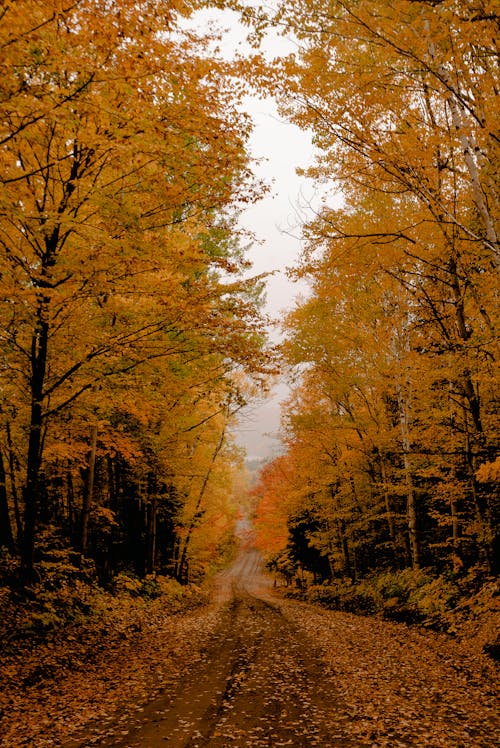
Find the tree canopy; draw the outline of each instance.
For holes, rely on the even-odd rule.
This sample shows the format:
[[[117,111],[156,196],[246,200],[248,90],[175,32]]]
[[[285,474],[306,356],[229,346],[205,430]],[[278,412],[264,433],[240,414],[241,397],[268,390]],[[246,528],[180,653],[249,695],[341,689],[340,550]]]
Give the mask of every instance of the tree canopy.
[[[487,573],[498,572],[498,355],[499,174],[498,169],[498,17],[491,3],[360,0],[356,2],[285,2],[267,20],[295,38],[297,51],[263,68],[261,56],[254,60],[254,74],[280,102],[281,112],[296,124],[313,131],[318,156],[307,173],[335,193],[304,226],[305,250],[293,274],[309,279],[312,294],[293,309],[285,320],[283,354],[299,382],[285,408],[283,429],[287,445],[287,466],[287,483],[263,487],[263,505],[280,502],[283,491],[297,497],[289,516],[289,541],[293,552],[293,529],[306,511],[310,514],[308,538],[330,562],[324,576],[363,576],[377,569],[425,566],[439,571],[465,571],[479,565]]]
[[[237,110],[238,91],[226,65],[207,53],[209,39],[184,30],[180,20],[194,10],[192,4],[164,2],[105,2],[90,0],[23,1],[5,4],[0,20],[0,45],[2,49],[0,158],[2,175],[0,188],[1,398],[4,527],[1,540],[13,551],[20,550],[23,575],[29,579],[40,556],[38,541],[44,531],[94,557],[105,571],[130,562],[143,571],[154,570],[158,561],[174,567],[183,522],[192,523],[183,508],[198,481],[209,473],[214,447],[225,432],[225,424],[242,405],[250,382],[260,383],[271,365],[259,310],[262,282],[242,278],[247,265],[236,228],[237,211],[263,190],[252,177],[245,145],[250,121]],[[224,520],[218,537],[213,526],[211,543],[223,542]],[[221,444],[219,460],[235,460]],[[234,508],[219,508],[229,517]],[[161,549],[155,537],[163,532]]]

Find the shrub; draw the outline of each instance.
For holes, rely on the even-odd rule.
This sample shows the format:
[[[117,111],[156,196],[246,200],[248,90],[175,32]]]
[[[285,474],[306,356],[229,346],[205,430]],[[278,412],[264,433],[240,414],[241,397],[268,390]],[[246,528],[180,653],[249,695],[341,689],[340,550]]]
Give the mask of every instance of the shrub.
[[[120,572],[112,579],[112,592],[116,595],[129,595],[133,597],[137,597],[140,595],[142,586],[142,581],[134,575],[126,572]]]
[[[440,577],[428,581],[423,585],[413,590],[408,601],[416,606],[424,618],[432,618],[443,615],[457,604],[460,594],[459,588],[453,582]]]
[[[394,572],[389,571],[372,578],[371,582],[383,600],[387,601],[396,599],[401,602],[407,602],[411,596],[413,592],[429,582],[432,578],[421,570],[407,569],[403,569],[405,570]]]
[[[311,586],[307,592],[307,599],[330,609],[335,609],[363,615],[382,613],[385,618],[407,623],[416,623],[427,622],[434,625],[437,619],[456,604],[459,597],[459,589],[453,581],[440,577],[435,579],[422,570],[407,569],[399,572],[385,572],[379,575],[374,575],[355,584],[341,580],[329,585]]]
[[[353,613],[366,614],[376,613],[380,606],[376,591],[364,583],[354,585],[349,582],[338,582],[331,585],[320,585],[310,587],[307,594],[307,599],[312,602],[316,602],[330,609],[335,609]]]

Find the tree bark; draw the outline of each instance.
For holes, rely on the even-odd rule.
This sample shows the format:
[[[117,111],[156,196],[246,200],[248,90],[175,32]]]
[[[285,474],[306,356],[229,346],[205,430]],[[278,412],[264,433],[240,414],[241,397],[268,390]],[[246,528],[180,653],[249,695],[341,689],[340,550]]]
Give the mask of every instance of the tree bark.
[[[412,568],[419,569],[419,545],[417,531],[417,516],[415,492],[410,455],[410,444],[407,433],[407,425],[402,414],[401,419],[404,473],[405,477],[407,505],[407,522]]]
[[[48,334],[49,330],[48,313],[50,298],[43,295],[39,300],[37,311],[37,320],[32,339],[31,352],[31,410],[27,462],[26,484],[24,491],[24,526],[21,547],[21,576],[24,581],[31,581],[34,571],[34,557],[36,528],[40,507],[40,474],[42,459],[42,429],[43,413],[42,409],[44,382],[45,382],[48,350]]]
[[[6,479],[6,474],[4,460],[2,453],[0,449],[0,547],[5,547],[8,551],[13,552],[14,550],[14,541],[10,517]]]
[[[380,458],[380,465],[382,481],[382,487],[384,499],[385,513],[388,528],[389,536],[394,548],[394,553],[396,553],[395,545],[396,537],[394,518],[394,514],[391,508],[390,501],[390,497],[388,487],[387,473],[385,461],[383,455]]]
[[[13,449],[11,434],[10,424],[7,420],[6,427],[8,454],[9,475],[11,495],[13,504],[17,535],[17,541],[20,542],[23,534],[23,528],[17,488],[16,471],[16,462]]]
[[[96,454],[97,436],[98,426],[95,424],[91,426],[90,447],[88,462],[88,470],[87,479],[82,508],[81,531],[81,556],[84,557],[87,549],[88,541],[88,529],[90,510],[94,488],[95,464]]]
[[[147,574],[153,574],[155,570],[157,533],[157,489],[155,477],[151,474],[148,479],[148,485],[147,526],[146,562],[145,566]]]
[[[401,383],[397,383],[396,388],[398,404],[400,431],[401,442],[403,457],[403,464],[406,489],[406,499],[407,527],[411,558],[411,566],[415,569],[419,569],[419,545],[417,527],[417,513],[415,491],[410,453],[411,444],[410,431],[410,407],[408,394],[404,392]]]

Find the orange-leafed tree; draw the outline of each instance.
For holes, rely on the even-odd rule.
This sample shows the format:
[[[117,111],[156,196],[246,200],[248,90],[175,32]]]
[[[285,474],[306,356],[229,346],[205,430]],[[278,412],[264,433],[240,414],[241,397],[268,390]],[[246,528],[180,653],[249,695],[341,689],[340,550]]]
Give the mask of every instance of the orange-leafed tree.
[[[23,492],[22,567],[29,578],[33,567],[36,527],[44,502],[43,455],[53,421],[67,418],[78,399],[104,399],[111,378],[140,377],[146,362],[171,359],[174,367],[218,357],[207,379],[226,380],[231,360],[258,373],[266,367],[260,352],[262,337],[253,284],[221,280],[241,271],[245,262],[233,239],[231,211],[238,201],[253,199],[244,145],[248,125],[235,109],[233,92],[225,82],[223,66],[208,58],[202,41],[179,30],[178,17],[189,10],[183,4],[126,2],[112,7],[90,0],[69,3],[9,3],[0,19],[0,43],[5,52],[2,82],[1,213],[2,373],[4,425],[18,426],[14,440],[26,475]]]
[[[302,371],[308,367],[304,381],[324,410],[331,400],[332,439],[338,445],[350,424],[360,443],[351,438],[349,448],[364,473],[372,476],[362,494],[372,491],[399,506],[406,497],[408,558],[414,566],[435,563],[482,564],[498,572],[498,493],[492,483],[478,482],[480,465],[492,465],[498,452],[498,400],[495,389],[498,354],[498,121],[497,16],[483,4],[397,1],[388,5],[378,0],[290,3],[284,0],[267,20],[296,37],[295,53],[266,67],[258,57],[252,74],[279,99],[282,112],[298,125],[312,129],[318,150],[316,162],[306,173],[341,193],[340,207],[332,208],[328,200],[304,229],[308,247],[297,271],[313,281],[313,298],[291,318],[292,358]],[[306,398],[298,411],[307,413]],[[266,20],[259,11],[259,29]]]
[[[289,482],[290,469],[289,460],[284,457],[279,457],[263,467],[260,473],[258,481],[251,491],[251,499],[255,506],[255,519],[254,523],[256,531],[255,545],[263,552],[265,557],[269,560],[285,550],[288,542],[288,520],[293,504],[293,483]]]

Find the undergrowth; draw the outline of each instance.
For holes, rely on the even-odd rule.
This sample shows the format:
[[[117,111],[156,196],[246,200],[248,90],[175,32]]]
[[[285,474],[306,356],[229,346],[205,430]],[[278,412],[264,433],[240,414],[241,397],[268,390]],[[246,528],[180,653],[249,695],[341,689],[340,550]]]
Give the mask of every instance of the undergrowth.
[[[500,659],[500,643],[496,623],[499,617],[499,605],[500,585],[498,580],[492,578],[484,580],[484,574],[473,569],[465,576],[433,576],[428,571],[407,569],[399,572],[389,571],[368,577],[356,583],[345,580],[339,580],[326,584],[309,586],[301,590],[288,589],[285,594],[319,604],[327,608],[363,615],[378,615],[386,619],[413,625],[417,624],[454,636],[458,635],[470,639],[477,639],[483,651],[494,659]]]
[[[99,584],[94,567],[88,562],[80,562],[77,554],[53,550],[37,564],[35,580],[28,586],[20,586],[13,583],[0,586],[0,647],[4,653],[12,653],[20,646],[30,646],[35,643],[83,634],[87,630],[99,630],[105,634],[109,630],[122,632],[139,627],[141,618],[156,612],[169,615],[185,612],[207,602],[208,593],[197,585],[182,585],[173,579],[158,574],[140,578],[130,572],[118,574],[107,588]],[[3,568],[2,579],[14,579],[14,574],[9,574],[10,559],[4,556],[0,561]]]
[[[460,597],[460,589],[455,581],[432,577],[423,571],[404,570],[400,572],[388,572],[367,578],[354,584],[347,581],[340,581],[327,585],[313,585],[307,589],[307,599],[313,602],[318,602],[327,607],[355,613],[370,614],[381,613],[384,617],[409,623],[430,622],[455,606]]]

